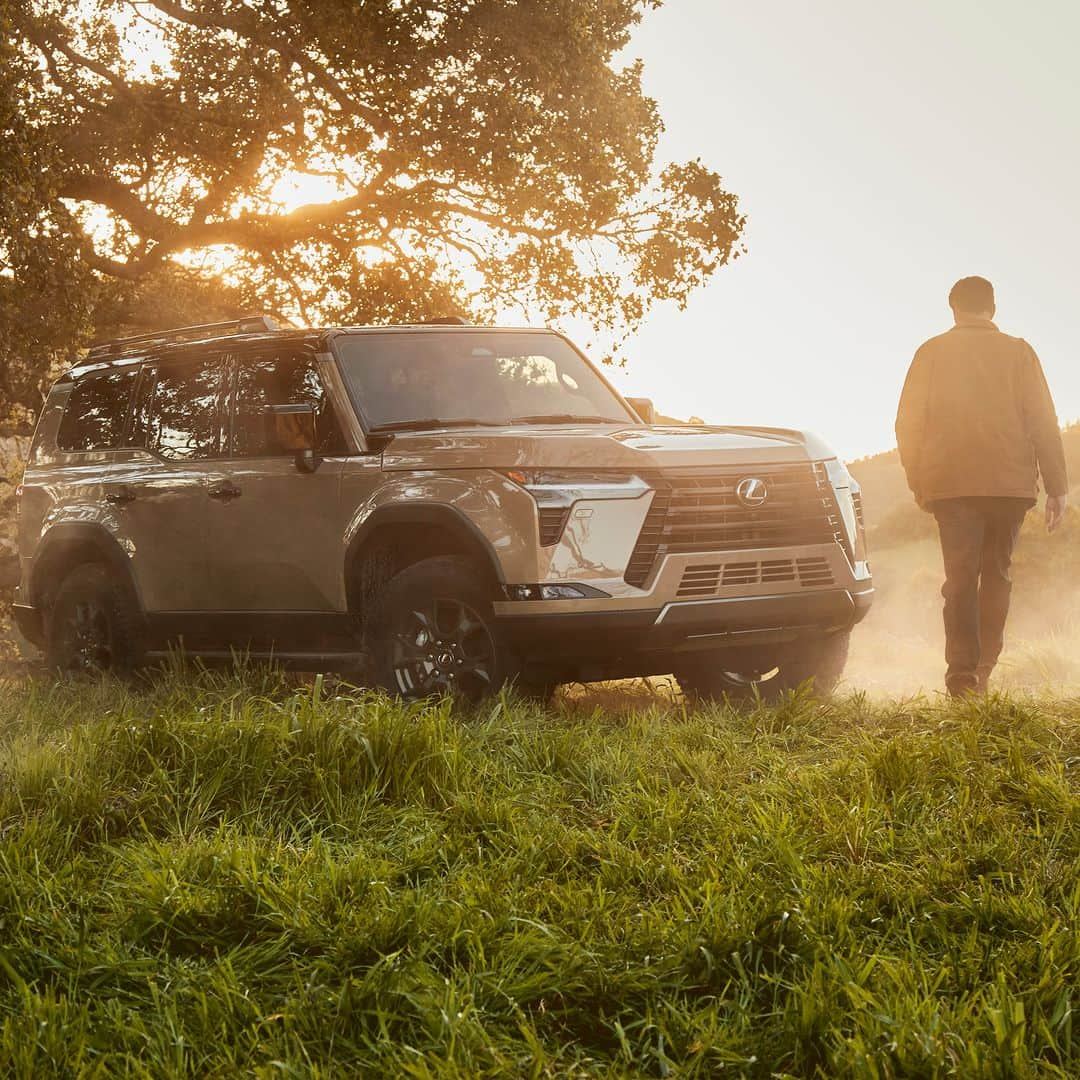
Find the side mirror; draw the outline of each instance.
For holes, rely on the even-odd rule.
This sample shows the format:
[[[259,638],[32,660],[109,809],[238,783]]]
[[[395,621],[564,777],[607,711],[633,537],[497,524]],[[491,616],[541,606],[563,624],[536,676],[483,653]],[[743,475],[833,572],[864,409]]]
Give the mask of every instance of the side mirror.
[[[657,420],[657,415],[654,403],[650,398],[631,397],[626,399],[627,401],[637,414],[643,423],[651,425],[656,424]]]
[[[312,473],[318,469],[322,459],[316,454],[317,438],[316,411],[314,405],[308,403],[268,406],[264,411],[272,425],[269,442],[284,453],[293,452],[296,468],[301,472]]]

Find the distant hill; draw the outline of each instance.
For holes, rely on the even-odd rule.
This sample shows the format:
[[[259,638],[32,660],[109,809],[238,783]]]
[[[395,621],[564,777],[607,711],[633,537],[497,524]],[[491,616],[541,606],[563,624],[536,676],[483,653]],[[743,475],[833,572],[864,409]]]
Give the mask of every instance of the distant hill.
[[[921,539],[936,535],[933,517],[921,510],[914,504],[896,449],[849,463],[849,469],[862,487],[864,507],[871,543],[879,547]],[[1080,424],[1071,424],[1062,430],[1069,477],[1074,489],[1080,482]]]
[[[867,457],[849,463],[848,468],[862,487],[864,508],[867,521],[874,527],[899,507],[911,503],[911,496],[900,461],[898,452],[894,450]]]

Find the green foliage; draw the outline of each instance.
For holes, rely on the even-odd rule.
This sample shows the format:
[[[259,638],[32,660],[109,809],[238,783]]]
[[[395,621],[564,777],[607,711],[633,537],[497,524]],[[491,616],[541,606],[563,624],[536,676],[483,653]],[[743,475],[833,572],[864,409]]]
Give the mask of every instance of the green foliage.
[[[14,313],[36,296],[44,312],[62,296],[72,304],[45,340],[4,343],[5,361],[18,360],[40,382],[43,359],[87,338],[102,281],[138,282],[207,253],[248,305],[314,322],[358,322],[425,317],[458,309],[486,318],[511,306],[545,313],[549,320],[583,316],[613,341],[633,329],[657,300],[684,303],[690,292],[738,252],[744,218],[716,174],[697,161],[656,169],[655,152],[662,125],[654,103],[642,93],[640,65],[618,59],[649,0],[468,0],[448,5],[411,0],[388,3],[251,4],[245,0],[121,2],[117,0],[0,0],[5,28],[0,205],[15,199],[19,220],[0,219],[0,241]],[[298,178],[311,185],[308,205],[286,205],[280,185]]]
[[[706,1076],[1012,1077],[1077,1075],[1080,1041],[1072,1016],[1080,953],[1080,800],[1077,790],[1080,732],[1073,703],[998,698],[951,706],[919,702],[873,707],[860,697],[825,703],[799,693],[769,710],[688,712],[667,703],[626,715],[569,701],[553,713],[507,699],[476,712],[338,693],[322,681],[295,691],[257,674],[244,681],[178,675],[139,690],[115,685],[9,687],[0,706],[0,1073],[24,1077],[85,1075]]]
[[[16,45],[17,0],[0,0],[0,408],[5,413],[15,406],[17,421],[35,417],[41,402],[41,388],[49,368],[69,360],[89,329],[95,282],[80,253],[79,230],[68,207],[59,200],[55,177],[60,155],[55,144],[28,115],[27,99],[41,84],[41,76],[31,58]]]

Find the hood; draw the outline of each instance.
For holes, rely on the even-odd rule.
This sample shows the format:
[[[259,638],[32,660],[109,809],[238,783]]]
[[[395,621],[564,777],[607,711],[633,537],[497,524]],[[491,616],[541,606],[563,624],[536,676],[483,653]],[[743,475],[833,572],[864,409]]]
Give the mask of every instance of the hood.
[[[481,427],[402,433],[394,437],[383,453],[383,468],[390,470],[429,470],[493,468],[583,468],[641,470],[816,460],[835,456],[827,445],[810,433],[778,428],[567,424],[495,428]]]

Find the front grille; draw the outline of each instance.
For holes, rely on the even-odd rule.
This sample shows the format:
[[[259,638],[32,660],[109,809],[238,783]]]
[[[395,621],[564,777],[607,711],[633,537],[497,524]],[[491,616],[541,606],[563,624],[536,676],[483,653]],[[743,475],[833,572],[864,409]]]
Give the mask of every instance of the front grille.
[[[539,509],[539,526],[540,544],[544,547],[554,546],[562,537],[569,514],[569,507],[547,507]]]
[[[628,562],[623,579],[629,584],[640,587],[648,577],[655,562],[665,535],[665,524],[672,493],[670,488],[650,478],[650,482],[654,484],[654,496],[634,549]]]
[[[693,554],[836,543],[847,545],[833,490],[823,465],[808,462],[795,464],[744,466],[737,469],[668,471],[646,477],[656,493],[624,575],[627,584],[642,587],[658,561],[668,554]],[[769,497],[760,508],[747,508],[738,501],[735,491],[739,481],[752,476],[765,480]]]
[[[737,561],[690,566],[685,570],[677,591],[678,599],[690,599],[716,596],[727,588],[763,585],[797,585],[802,588],[824,587],[834,584],[834,577],[826,557],[807,557],[805,558],[750,561]]]

